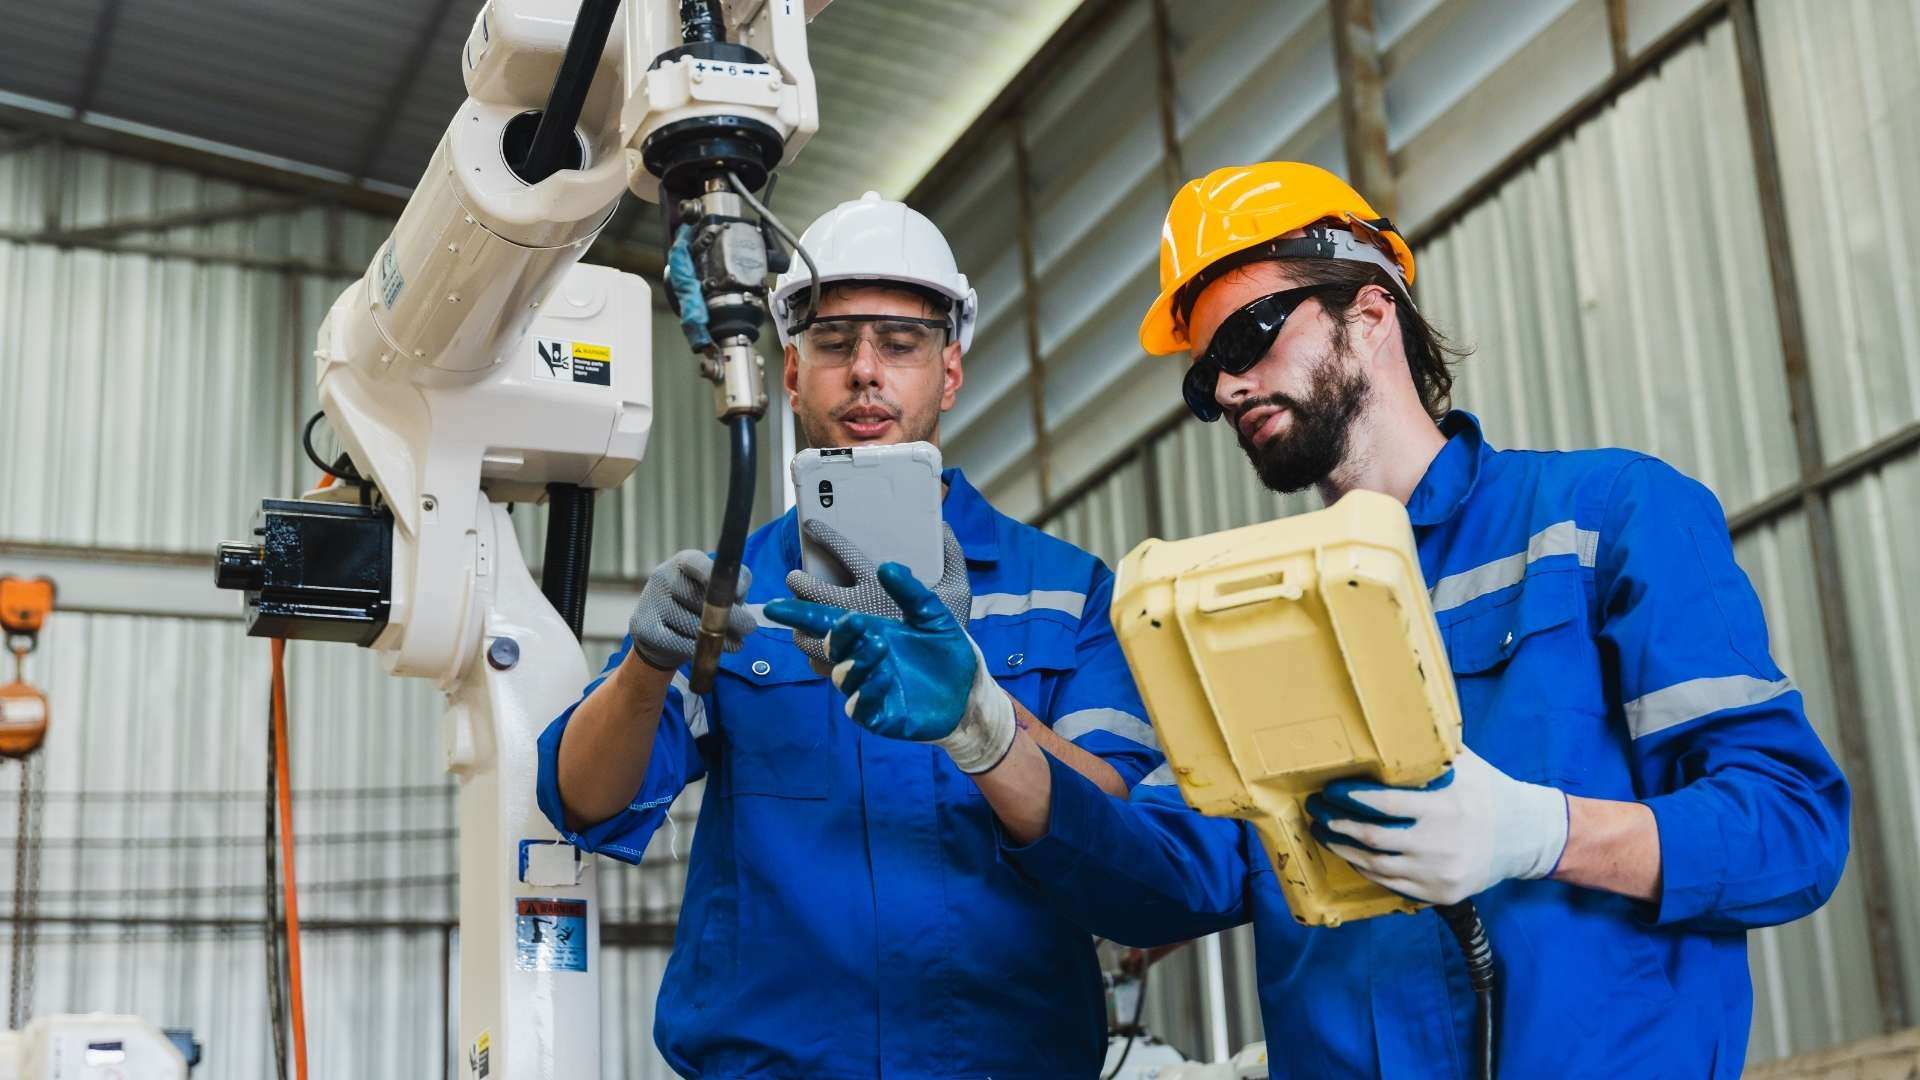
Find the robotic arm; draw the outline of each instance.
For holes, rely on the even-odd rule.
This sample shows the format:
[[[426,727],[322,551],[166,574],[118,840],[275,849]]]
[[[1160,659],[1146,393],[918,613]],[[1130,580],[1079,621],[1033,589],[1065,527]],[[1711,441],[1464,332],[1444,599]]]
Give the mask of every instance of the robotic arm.
[[[805,49],[803,11],[790,0],[740,3],[743,24],[721,0],[635,0],[617,28],[618,0],[587,0],[573,20],[570,0],[495,0],[479,12],[462,58],[469,96],[448,127],[418,189],[363,278],[339,298],[319,334],[321,401],[357,469],[377,490],[396,531],[389,608],[371,612],[349,638],[382,649],[395,673],[450,681],[460,677],[473,635],[466,528],[483,492],[499,503],[553,498],[556,522],[591,521],[587,490],[616,486],[640,459],[650,421],[646,368],[650,342],[645,285],[632,277],[575,265],[613,213],[623,187],[668,205],[670,231],[683,236],[696,286],[675,304],[707,313],[701,371],[716,384],[716,413],[734,428],[735,477],[722,553],[742,540],[751,497],[753,424],[766,410],[764,381],[754,344],[764,320],[769,228],[747,216],[753,194],[817,127],[817,109]],[[543,590],[577,633],[584,605],[586,537],[550,533]],[[297,604],[272,632],[338,638],[338,624],[322,635]],[[234,583],[249,586],[258,576],[245,551],[231,550]],[[716,617],[732,600],[733,573],[714,574]]]
[[[783,266],[774,223],[756,196],[819,126],[804,33],[819,0],[493,0],[479,10],[461,59],[468,96],[452,119],[407,207],[363,276],[335,302],[318,334],[319,399],[349,459],[333,466],[343,484],[263,506],[255,542],[221,545],[217,583],[246,592],[250,635],[354,642],[377,650],[392,674],[431,679],[447,693],[445,760],[459,782],[462,1042],[483,1076],[598,1076],[597,900],[591,862],[559,840],[535,807],[533,751],[539,731],[576,696],[588,675],[580,647],[594,492],[623,482],[643,455],[651,423],[651,298],[641,278],[580,262],[627,190],[664,206],[674,247],[669,289],[731,435],[732,473],[696,681],[712,677],[754,494],[754,425],[767,403],[756,340],[767,315],[766,274]],[[534,588],[505,507],[546,497],[552,506],[541,588]]]

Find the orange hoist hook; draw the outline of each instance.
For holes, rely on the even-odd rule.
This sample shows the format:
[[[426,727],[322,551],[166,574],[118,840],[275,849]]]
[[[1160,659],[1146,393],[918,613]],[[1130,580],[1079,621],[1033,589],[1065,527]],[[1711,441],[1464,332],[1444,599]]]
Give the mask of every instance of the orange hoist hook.
[[[24,660],[37,646],[38,635],[54,605],[55,587],[50,579],[0,576],[0,628],[4,633],[7,648],[14,658],[13,681],[0,685],[0,757],[24,758],[40,747],[45,738],[49,717],[48,701],[42,692],[25,681]]]

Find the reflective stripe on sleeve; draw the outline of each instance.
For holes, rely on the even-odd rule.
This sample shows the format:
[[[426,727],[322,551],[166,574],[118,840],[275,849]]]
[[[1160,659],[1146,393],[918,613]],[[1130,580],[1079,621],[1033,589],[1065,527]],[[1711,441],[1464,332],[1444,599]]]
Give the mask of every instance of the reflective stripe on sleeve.
[[[691,690],[690,684],[682,673],[676,672],[670,683],[671,687],[680,694],[686,723],[690,734],[697,739],[708,734],[709,727],[702,697]]]
[[[1164,762],[1141,779],[1135,786],[1172,786],[1177,782],[1169,764]]]
[[[1637,739],[1722,711],[1758,705],[1794,689],[1789,678],[1769,681],[1744,674],[1688,680],[1646,694],[1625,704],[1624,710],[1631,737]]]
[[[1108,708],[1094,708],[1076,711],[1059,718],[1050,726],[1055,734],[1070,741],[1094,731],[1106,732],[1156,750],[1160,749],[1156,734],[1148,723],[1128,713]]]

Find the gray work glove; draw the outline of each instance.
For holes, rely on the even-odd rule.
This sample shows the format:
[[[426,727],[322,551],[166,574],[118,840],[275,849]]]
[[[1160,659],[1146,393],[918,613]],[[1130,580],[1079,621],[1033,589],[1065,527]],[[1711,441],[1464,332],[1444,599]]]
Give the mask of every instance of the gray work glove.
[[[878,582],[877,566],[858,546],[824,521],[811,519],[802,524],[807,537],[833,556],[853,582],[849,587],[827,582],[803,570],[789,571],[786,581],[790,590],[797,599],[899,621],[904,613]],[[965,630],[971,616],[972,597],[964,554],[950,527],[942,523],[944,547],[942,577],[931,589]],[[811,668],[819,675],[830,675],[832,665],[825,656],[823,639],[795,632],[794,641],[809,658]]]
[[[713,559],[698,550],[684,550],[657,566],[648,578],[628,625],[634,649],[646,663],[660,670],[673,670],[692,660]],[[738,651],[742,639],[756,628],[755,618],[737,598],[729,613],[726,652]],[[735,597],[745,597],[752,578],[748,568],[740,567]]]

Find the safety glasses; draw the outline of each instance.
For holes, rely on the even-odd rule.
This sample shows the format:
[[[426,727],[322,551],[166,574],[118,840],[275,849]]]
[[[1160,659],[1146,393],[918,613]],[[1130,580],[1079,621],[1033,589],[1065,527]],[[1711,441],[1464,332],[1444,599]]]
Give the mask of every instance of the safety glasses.
[[[869,343],[878,362],[888,367],[917,367],[930,361],[946,344],[947,320],[890,315],[848,315],[813,319],[795,326],[792,331],[793,339],[803,361],[820,366],[837,367],[852,365],[862,341]]]
[[[1183,383],[1183,396],[1190,411],[1203,422],[1214,422],[1222,416],[1222,410],[1216,400],[1217,381],[1222,372],[1237,375],[1248,371],[1264,357],[1290,316],[1302,303],[1329,288],[1323,284],[1279,291],[1253,300],[1224,319],[1209,342],[1206,352],[1188,368]]]

